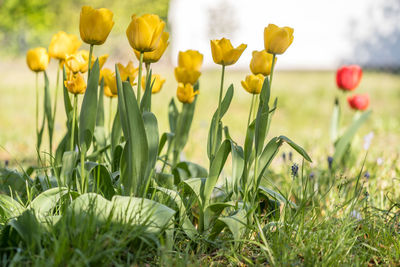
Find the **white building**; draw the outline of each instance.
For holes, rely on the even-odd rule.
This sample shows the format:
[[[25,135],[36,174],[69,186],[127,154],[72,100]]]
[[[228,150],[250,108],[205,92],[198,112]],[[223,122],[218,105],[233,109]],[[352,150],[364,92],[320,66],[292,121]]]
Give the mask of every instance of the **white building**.
[[[251,51],[263,49],[263,30],[270,22],[281,26],[289,26],[294,28],[294,42],[284,55],[280,56],[278,67],[289,69],[334,69],[343,63],[357,63],[369,67],[400,67],[400,0],[171,0],[169,12],[169,21],[171,28],[171,51],[174,59],[179,50],[196,49],[205,55],[205,65],[209,67],[213,66],[209,39],[230,38],[234,46],[244,43],[249,45],[236,67],[247,67],[251,57]]]

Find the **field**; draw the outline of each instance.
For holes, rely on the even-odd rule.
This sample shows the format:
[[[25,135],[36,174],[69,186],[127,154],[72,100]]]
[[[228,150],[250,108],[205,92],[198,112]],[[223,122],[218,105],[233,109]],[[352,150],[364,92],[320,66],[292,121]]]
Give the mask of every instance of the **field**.
[[[168,266],[270,265],[281,266],[301,265],[308,266],[360,266],[389,265],[398,266],[400,262],[400,228],[399,218],[400,192],[399,188],[400,108],[400,75],[365,70],[358,92],[369,92],[373,114],[357,134],[352,144],[352,151],[343,167],[331,169],[326,158],[334,153],[329,134],[334,97],[339,97],[343,112],[343,126],[351,123],[354,112],[348,107],[345,94],[337,90],[334,71],[316,71],[298,72],[277,70],[274,75],[271,98],[278,97],[278,105],[268,138],[279,135],[286,135],[305,149],[312,159],[312,163],[305,162],[296,152],[291,156],[293,149],[285,144],[271,164],[263,184],[277,191],[297,205],[298,209],[291,209],[289,205],[280,205],[280,209],[260,214],[259,220],[248,225],[251,234],[233,242],[229,231],[223,232],[220,237],[212,241],[202,236],[189,240],[178,226],[171,248],[165,240],[147,236],[139,226],[116,225],[109,223],[99,223],[95,214],[78,220],[65,216],[55,225],[49,224],[49,229],[40,229],[29,241],[13,244],[1,257],[2,263],[19,266],[27,265],[46,266],[78,266],[89,265],[120,266],[145,264]],[[2,62],[0,66],[1,110],[0,153],[1,167],[7,160],[10,168],[26,168],[35,163],[34,75],[28,71],[23,61]],[[208,130],[212,115],[218,104],[218,95],[220,72],[215,70],[203,71],[200,81],[200,92],[189,138],[182,157],[205,167],[208,163],[206,148]],[[244,143],[251,97],[240,85],[246,73],[227,69],[226,84],[233,83],[235,91],[231,106],[222,121],[229,127],[232,138],[240,144]],[[153,95],[152,110],[158,119],[160,133],[168,131],[167,105],[176,92],[176,84],[171,67],[163,66],[157,71],[168,79],[160,93]],[[56,145],[66,131],[62,97],[60,93],[55,128]],[[232,176],[230,157],[218,182],[222,186],[224,178]],[[374,135],[368,151],[364,149],[364,136],[372,131]],[[292,166],[295,162],[299,167],[298,174],[293,176]],[[105,121],[108,125],[108,100],[105,104]],[[55,73],[49,71],[50,83],[54,85]],[[115,99],[112,107],[115,113],[117,104]],[[45,140],[43,150],[47,149]],[[2,239],[7,238],[3,232]]]

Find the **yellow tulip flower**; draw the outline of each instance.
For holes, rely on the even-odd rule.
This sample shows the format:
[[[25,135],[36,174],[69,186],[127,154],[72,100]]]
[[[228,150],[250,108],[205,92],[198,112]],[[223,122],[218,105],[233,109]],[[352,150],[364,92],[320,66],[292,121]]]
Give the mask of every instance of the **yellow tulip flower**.
[[[146,14],[140,17],[136,17],[136,15],[132,15],[130,23],[126,31],[127,38],[132,48],[140,52],[150,52],[156,50],[159,43],[165,26],[165,22],[160,19],[158,15],[152,14]]]
[[[253,74],[246,76],[246,77],[245,81],[241,81],[241,83],[244,89],[248,92],[252,94],[260,94],[265,77],[261,74],[254,75]]]
[[[169,33],[167,32],[163,32],[161,38],[157,47],[154,51],[150,52],[144,52],[143,55],[143,61],[147,64],[154,63],[160,60],[161,57],[164,53],[169,44]],[[133,49],[136,57],[139,61],[140,59],[140,52],[137,50]]]
[[[115,73],[113,73],[110,69],[106,68],[105,68],[100,71],[100,78],[99,82],[100,84],[102,77],[104,80],[104,90],[105,94],[106,94],[106,90],[109,90],[109,92],[107,92],[108,93],[112,94],[112,96],[117,96],[117,86]]]
[[[100,70],[101,70],[107,60],[109,56],[110,55],[106,54],[104,55],[103,55],[99,57],[98,56]],[[95,62],[95,57],[92,57],[91,66],[92,69]]]
[[[74,74],[70,73],[70,74],[67,80],[65,81],[64,82],[65,87],[67,88],[69,92],[75,95],[79,94],[83,94],[86,90],[86,85],[85,81],[83,77],[80,73]]]
[[[110,88],[110,87],[105,85],[104,88],[104,95],[110,98],[118,97],[117,96],[117,94],[113,94]]]
[[[273,55],[269,53],[268,53],[264,50],[260,51],[254,51],[253,50],[252,57],[250,64],[250,68],[253,74],[258,75],[256,74],[261,74],[265,76],[269,75],[271,71]]]
[[[88,67],[89,53],[87,50],[81,50],[76,53],[72,55],[67,55],[66,57],[65,64],[68,70],[73,72],[74,74],[78,72],[84,73],[88,71]],[[92,55],[92,63],[94,59]]]
[[[76,35],[72,34],[68,34],[63,31],[60,31],[52,37],[48,50],[49,50],[49,56],[56,59],[61,60],[65,60],[66,56],[68,55],[75,54],[82,43]]]
[[[178,57],[178,66],[189,70],[193,70],[200,71],[201,66],[203,62],[203,55],[197,51],[195,50],[188,50],[183,52],[181,51],[179,52]]]
[[[126,81],[128,78],[132,86],[136,77],[138,72],[138,68],[134,68],[133,62],[131,61],[129,61],[125,67],[122,64],[118,63],[117,66],[120,73],[120,76],[122,81]]]
[[[247,44],[242,44],[236,48],[235,47],[234,49],[229,39],[223,38],[219,40],[211,40],[211,46],[212,56],[215,63],[218,64],[226,66],[231,65],[237,62],[237,61],[240,57],[245,49],[247,48]]]
[[[175,77],[178,83],[182,83],[184,84],[189,83],[193,85],[196,83],[199,78],[201,74],[200,72],[196,70],[192,70],[180,67],[176,67],[174,71],[175,75]]]
[[[177,93],[177,97],[180,102],[185,103],[192,103],[194,100],[196,95],[199,94],[199,91],[194,91],[193,86],[189,83],[185,84],[181,83],[178,84]]]
[[[92,45],[99,45],[103,44],[106,40],[114,24],[113,17],[113,13],[109,10],[105,8],[95,9],[89,6],[83,6],[81,10],[80,17],[80,22],[79,26],[81,39],[86,43]]]
[[[45,48],[41,47],[36,47],[38,48],[31,49],[27,51],[26,57],[26,61],[28,66],[32,71],[36,72],[40,72],[46,70],[47,67],[50,60],[50,58]]]
[[[292,43],[294,38],[293,35],[294,29],[289,27],[279,27],[273,24],[269,24],[264,30],[264,43],[265,49],[268,53],[275,54],[283,54]]]
[[[152,94],[158,93],[161,89],[166,80],[161,77],[160,75],[156,74],[155,74],[151,76],[151,84],[153,84],[152,90]],[[146,78],[144,75],[142,78],[141,84],[142,82],[142,90],[144,91],[146,87]]]

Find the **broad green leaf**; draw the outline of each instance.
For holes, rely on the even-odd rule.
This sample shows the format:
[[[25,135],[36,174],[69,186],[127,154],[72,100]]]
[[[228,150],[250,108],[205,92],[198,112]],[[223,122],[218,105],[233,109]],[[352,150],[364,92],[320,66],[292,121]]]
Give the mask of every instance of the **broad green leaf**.
[[[248,163],[252,152],[254,137],[255,125],[255,121],[253,121],[249,126],[247,129],[245,141],[244,148],[244,158],[246,163]]]
[[[210,198],[219,176],[225,164],[226,160],[228,156],[231,151],[231,143],[229,140],[225,140],[221,145],[214,159],[211,164],[209,175],[207,179],[204,187],[204,191],[202,193],[202,198],[205,208],[209,204]]]
[[[183,185],[191,191],[192,195],[196,196],[198,200],[200,205],[203,205],[203,202],[201,196],[202,193],[201,193],[204,189],[204,187],[206,179],[204,178],[189,178],[191,179],[183,180],[181,184]]]
[[[210,204],[207,208],[208,209],[219,216],[219,215],[225,208],[230,207],[235,207],[236,205],[237,204],[233,201],[228,201],[230,202],[218,202]]]
[[[267,128],[269,117],[269,105],[270,87],[269,80],[267,76],[264,81],[260,95],[260,100],[256,117],[255,124],[255,153],[257,157],[260,155],[264,146],[264,142],[267,134]]]
[[[174,137],[174,134],[172,133],[163,133],[160,139],[159,144],[158,152],[158,156],[160,155],[166,143],[168,142],[168,146],[169,148]]]
[[[87,152],[91,145],[93,135],[96,122],[98,101],[98,92],[99,70],[99,63],[97,58],[90,73],[90,75],[86,91],[85,92],[81,108],[80,116],[79,129],[79,137],[80,147],[84,154]]]
[[[150,70],[149,74],[146,78],[145,90],[143,96],[141,100],[140,107],[141,112],[151,112],[151,107],[152,89],[154,81],[151,83],[152,70]]]
[[[21,193],[25,193],[26,187],[26,185],[27,177],[20,173],[15,170],[13,170],[6,168],[1,168],[0,171],[0,189],[4,192],[8,192],[9,195],[9,192],[10,188],[14,191]]]
[[[370,115],[372,111],[366,111],[368,112],[363,112],[363,113],[357,120],[353,122],[350,126],[344,133],[337,141],[335,147],[335,152],[333,157],[334,161],[334,162],[339,163],[341,160],[347,148],[351,143],[351,142],[359,128],[363,125]]]
[[[157,187],[156,189],[170,197],[175,203],[178,208],[181,225],[181,227],[188,237],[193,240],[196,236],[198,234],[197,230],[189,219],[187,215],[187,211],[185,206],[179,193],[173,190],[161,187]]]
[[[1,222],[3,223],[7,222],[11,218],[19,216],[25,209],[21,204],[9,196],[4,194],[0,194],[0,214]]]
[[[157,120],[154,114],[150,112],[144,112],[143,115],[143,120],[146,133],[147,140],[148,146],[148,159],[146,175],[147,178],[150,174],[152,169],[154,169],[157,160],[158,154],[158,144],[159,138],[158,125]]]
[[[274,137],[268,142],[263,151],[259,159],[259,167],[257,175],[256,174],[257,179],[256,183],[259,184],[262,177],[264,173],[276,155],[283,141],[278,138],[279,137]]]
[[[179,113],[175,103],[174,99],[172,98],[168,106],[168,112],[169,124],[171,133],[175,133],[176,129],[177,120]]]
[[[40,240],[44,230],[40,223],[38,221],[35,215],[29,210],[25,210],[21,215],[14,219],[9,222],[9,224],[12,228],[16,230],[19,235],[25,242],[28,247],[40,245]]]
[[[68,188],[63,187],[60,187],[56,188],[52,188],[45,191],[40,194],[29,204],[28,208],[33,209],[39,218],[44,218],[56,207],[58,202],[61,198],[63,196],[69,192]]]
[[[219,218],[219,221],[224,223],[228,228],[232,234],[234,238],[235,242],[241,239],[244,235],[246,231],[247,227],[247,214],[245,210],[243,209],[239,209],[236,213],[230,216]]]
[[[90,171],[90,179],[92,180],[93,184],[93,191],[97,192],[101,192],[104,197],[108,199],[110,199],[115,195],[115,191],[113,186],[112,179],[111,175],[107,169],[104,165],[99,164]]]
[[[311,162],[313,161],[311,159],[305,150],[301,147],[285,136],[280,136],[279,138],[288,144],[304,158],[308,161]]]
[[[66,151],[63,155],[62,161],[62,165],[60,175],[61,185],[59,186],[70,186],[73,180],[73,175],[72,177],[78,158],[78,153],[75,151]]]
[[[54,122],[52,118],[52,114],[51,99],[49,88],[49,82],[48,77],[46,72],[44,72],[44,85],[45,83],[44,90],[44,109],[45,115],[47,119],[47,123],[48,129],[50,146],[52,146],[53,138]]]
[[[115,148],[119,145],[122,133],[121,122],[119,113],[119,109],[118,108],[113,121],[111,136],[111,153],[114,154]]]
[[[126,142],[122,155],[121,166],[121,181],[125,189],[125,194],[129,195],[132,193],[136,196],[143,194],[147,181],[146,173],[149,156],[148,144],[146,134],[143,118],[138,106],[137,101],[132,88],[129,82],[123,82],[121,87],[118,88],[118,105],[121,124]],[[120,87],[120,75],[117,67],[116,66],[117,83]]]
[[[98,98],[97,113],[96,122],[96,126],[104,126],[104,120],[105,122],[104,115],[104,78],[102,78],[101,81],[100,85],[100,89]]]
[[[259,193],[261,193],[278,201],[286,204],[290,204],[293,208],[297,208],[297,205],[291,201],[289,200],[280,193],[276,192],[275,191],[268,188],[260,185],[261,186],[258,186]]]

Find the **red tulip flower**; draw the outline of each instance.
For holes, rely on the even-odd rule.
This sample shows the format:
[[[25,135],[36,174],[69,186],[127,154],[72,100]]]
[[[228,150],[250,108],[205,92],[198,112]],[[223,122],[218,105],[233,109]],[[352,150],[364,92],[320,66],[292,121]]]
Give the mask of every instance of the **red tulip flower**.
[[[352,109],[357,110],[365,110],[368,108],[370,100],[368,94],[357,94],[347,98],[349,104]]]
[[[361,80],[362,74],[362,70],[360,66],[356,65],[350,65],[348,66],[343,66],[337,70],[336,81],[339,88],[339,89],[347,91],[351,91],[355,89],[359,84]]]

